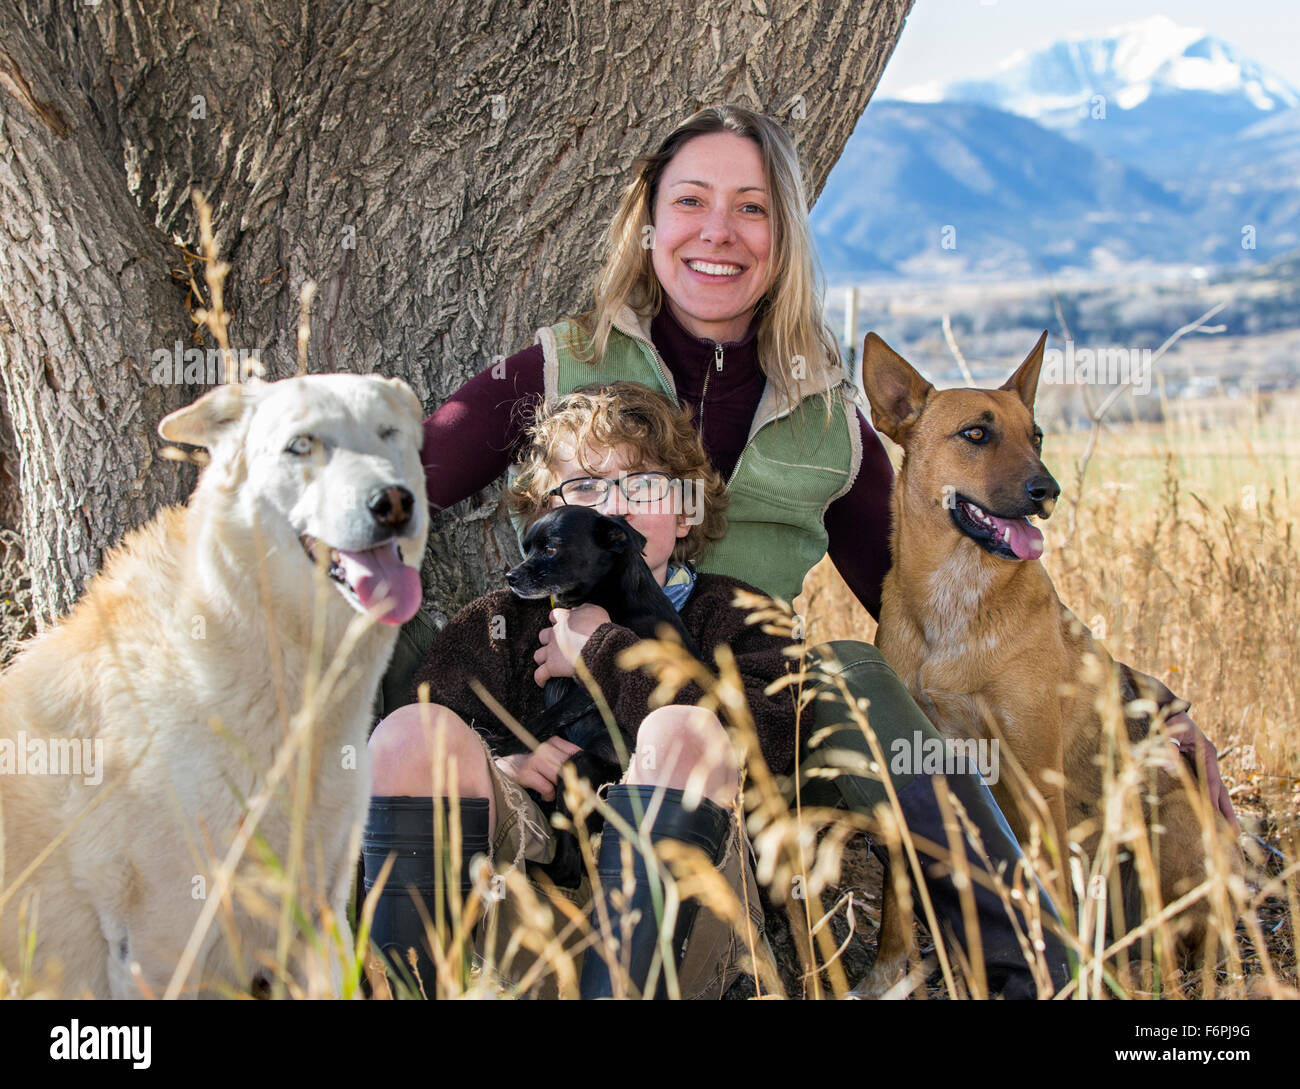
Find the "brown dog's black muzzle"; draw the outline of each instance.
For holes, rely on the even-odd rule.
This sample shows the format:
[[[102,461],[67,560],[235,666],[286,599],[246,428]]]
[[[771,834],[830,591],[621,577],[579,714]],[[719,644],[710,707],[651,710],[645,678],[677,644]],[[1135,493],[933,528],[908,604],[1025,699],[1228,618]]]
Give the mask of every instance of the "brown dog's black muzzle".
[[[1060,494],[1061,489],[1057,482],[1051,475],[1044,473],[1032,477],[1025,483],[1025,491],[1030,501],[1042,511],[1045,504],[1053,504]]]

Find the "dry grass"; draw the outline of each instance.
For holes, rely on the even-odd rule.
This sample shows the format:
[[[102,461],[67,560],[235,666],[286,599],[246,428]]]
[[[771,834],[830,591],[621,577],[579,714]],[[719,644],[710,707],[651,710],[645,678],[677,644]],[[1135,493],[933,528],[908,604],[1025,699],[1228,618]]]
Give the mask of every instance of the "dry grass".
[[[1200,892],[1212,905],[1221,954],[1198,972],[1178,975],[1165,937],[1138,814],[1154,752],[1117,750],[1103,846],[1077,872],[1110,883],[1119,850],[1136,850],[1152,922],[1140,943],[1159,971],[1147,977],[1104,951],[1094,918],[1082,911],[1068,935],[1085,962],[1074,997],[1229,997],[1297,995],[1294,933],[1300,917],[1295,871],[1300,853],[1300,750],[1295,733],[1300,655],[1293,634],[1297,610],[1296,498],[1289,485],[1300,449],[1300,430],[1268,417],[1206,431],[1182,426],[1132,428],[1102,436],[1070,533],[1065,502],[1049,524],[1047,564],[1063,600],[1101,635],[1117,658],[1160,677],[1193,702],[1193,715],[1220,748],[1222,769],[1244,821],[1277,853],[1257,853],[1244,887],[1213,865]],[[867,827],[888,846],[901,874],[917,864],[907,831],[884,810],[872,822],[851,813],[788,806],[762,760],[734,669],[723,654],[717,678],[673,648],[641,644],[623,664],[651,663],[667,686],[694,676],[748,761],[746,823],[772,903],[788,912],[791,964],[774,964],[768,944],[744,924],[748,913],[697,852],[663,850],[637,840],[662,881],[665,913],[690,894],[736,925],[758,996],[838,997],[856,982],[860,966],[849,950],[870,928],[872,910],[859,894],[860,833]],[[464,954],[468,937],[494,895],[492,874],[480,867],[469,899],[429,925],[438,947],[438,979],[420,982],[439,997],[500,997],[542,983],[569,997],[576,994],[575,949],[604,946],[618,921],[602,919],[597,924],[515,872],[504,875],[504,889],[525,921],[489,959],[471,965]],[[300,996],[356,995],[367,967],[366,932],[374,897],[361,906],[362,931],[354,941],[299,878],[302,860],[269,858],[251,835],[241,868],[212,852],[205,861],[230,879],[217,887],[219,925],[236,903],[277,922],[280,939],[262,960],[277,975],[277,992]],[[827,564],[812,574],[800,606],[811,645],[836,638],[870,639],[873,624]],[[292,786],[312,748],[310,715],[298,716],[278,766],[282,785],[269,804],[309,805]],[[932,996],[960,997],[987,993],[978,966],[957,955],[941,956],[928,990]],[[1070,498],[1083,436],[1048,434],[1046,458]],[[334,981],[321,971],[294,976],[289,951],[306,945],[332,949],[344,969]],[[0,994],[49,994],[18,965],[0,966]],[[792,621],[781,609],[756,601],[758,621],[785,630]],[[1040,876],[1051,883],[1051,857],[1041,849],[1028,852]],[[777,891],[795,887],[808,894],[785,904]],[[604,808],[603,801],[585,794],[574,803]],[[963,815],[955,810],[950,821],[955,843]],[[395,990],[372,975],[379,996]],[[914,907],[923,920],[929,911],[923,897]],[[24,626],[7,620],[6,637]],[[1027,891],[1027,874],[1010,881]],[[1068,903],[1069,888],[1052,887]],[[858,725],[871,737],[867,716]]]

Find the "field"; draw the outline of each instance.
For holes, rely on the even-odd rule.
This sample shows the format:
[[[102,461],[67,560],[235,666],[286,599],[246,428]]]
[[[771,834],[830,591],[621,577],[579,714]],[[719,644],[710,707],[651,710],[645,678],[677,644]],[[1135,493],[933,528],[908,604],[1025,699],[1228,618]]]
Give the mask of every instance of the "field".
[[[1063,487],[1062,500],[1048,523],[1046,563],[1061,597],[1106,643],[1116,658],[1161,678],[1193,704],[1191,714],[1219,749],[1221,767],[1245,829],[1249,860],[1244,887],[1213,871],[1205,886],[1220,937],[1219,954],[1198,971],[1178,974],[1159,927],[1152,927],[1141,944],[1157,970],[1099,958],[1086,964],[1075,997],[1298,997],[1294,937],[1300,914],[1296,872],[1300,849],[1300,654],[1294,625],[1299,606],[1296,526],[1300,513],[1300,429],[1293,402],[1279,397],[1167,407],[1168,422],[1103,429],[1079,479],[1089,435],[1053,428],[1048,407],[1039,415],[1047,431],[1044,459]],[[839,812],[789,813],[764,769],[751,766],[747,800],[750,833],[772,888],[805,887],[809,895],[766,902],[769,941],[744,932],[750,972],[730,996],[836,997],[845,993],[871,962],[882,871],[865,854],[861,823]],[[504,963],[471,966],[457,952],[462,937],[489,897],[476,890],[438,929],[446,952],[432,987],[444,996],[509,994],[494,969],[530,964],[533,979],[549,979],[561,993],[574,993],[573,969],[541,912],[509,944]],[[812,574],[796,610],[806,619],[808,642],[872,636],[873,624],[825,560]],[[982,980],[964,964],[935,965],[933,955],[913,975],[913,997],[961,997],[985,993]],[[694,885],[714,910],[742,925],[747,913],[693,858],[661,859],[662,872]],[[5,658],[27,628],[18,550],[9,542],[5,550]],[[230,894],[251,904],[279,891],[300,903],[307,893],[277,886],[277,876],[294,870],[273,860],[254,875],[237,878]],[[14,966],[0,966],[0,994],[43,993]],[[344,993],[357,993],[363,969],[363,946],[339,947],[348,968]],[[726,712],[726,671],[714,692],[740,744],[752,737],[743,713]],[[504,890],[535,906],[545,897],[537,887],[511,876]],[[337,994],[318,979],[288,981],[288,993]],[[1102,949],[1086,921],[1076,923],[1080,949]],[[659,651],[659,668],[688,670],[690,666]],[[1108,830],[1118,844],[1133,843],[1132,828]],[[907,836],[872,830],[903,851]],[[586,924],[569,915],[569,938]],[[770,623],[790,622],[773,610]]]

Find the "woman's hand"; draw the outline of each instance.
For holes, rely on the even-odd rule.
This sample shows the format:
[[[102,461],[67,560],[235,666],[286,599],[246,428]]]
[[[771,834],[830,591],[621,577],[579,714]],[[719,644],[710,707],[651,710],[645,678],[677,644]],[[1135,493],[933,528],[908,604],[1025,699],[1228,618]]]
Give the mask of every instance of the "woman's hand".
[[[1206,785],[1211,801],[1226,818],[1235,831],[1241,831],[1228,791],[1222,780],[1218,765],[1216,750],[1196,724],[1186,713],[1182,712],[1166,719],[1166,727],[1170,734],[1178,743],[1180,751],[1191,758],[1194,766],[1199,768],[1199,753],[1203,752],[1206,771]]]
[[[559,780],[561,767],[568,759],[581,750],[579,746],[561,738],[553,737],[544,742],[532,753],[496,758],[495,763],[502,772],[521,786],[535,791],[546,801],[553,801],[555,794],[555,785]]]
[[[536,683],[542,688],[551,677],[575,677],[574,663],[593,632],[604,623],[609,623],[611,619],[605,608],[590,604],[585,604],[573,609],[556,608],[549,613],[552,626],[542,630],[539,635],[540,646],[533,658],[540,664],[534,675]]]

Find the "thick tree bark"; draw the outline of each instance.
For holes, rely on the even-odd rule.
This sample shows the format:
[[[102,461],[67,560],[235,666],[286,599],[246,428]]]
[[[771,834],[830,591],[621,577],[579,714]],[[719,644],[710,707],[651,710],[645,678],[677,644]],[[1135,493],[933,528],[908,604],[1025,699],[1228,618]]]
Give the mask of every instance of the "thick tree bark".
[[[67,605],[108,544],[191,484],[175,463],[157,461],[154,425],[165,411],[202,390],[150,385],[149,354],[191,335],[192,325],[167,270],[183,265],[174,237],[196,245],[190,188],[209,195],[220,252],[235,266],[227,290],[232,345],[258,349],[273,378],[293,372],[299,285],[316,279],[311,370],[377,371],[406,378],[431,410],[473,372],[531,342],[534,328],[583,307],[597,265],[599,241],[633,158],[699,105],[735,100],[783,118],[799,142],[812,192],[819,192],[882,72],[912,0],[671,1],[654,7],[583,0],[534,0],[513,4],[450,0],[380,4],[248,0],[203,3],[0,0],[0,274],[0,364],[21,467],[22,508],[39,611],[47,618]],[[437,519],[426,566],[426,594],[439,611],[450,611],[494,584],[511,544],[499,520],[456,510]],[[462,505],[490,513],[494,494]]]

